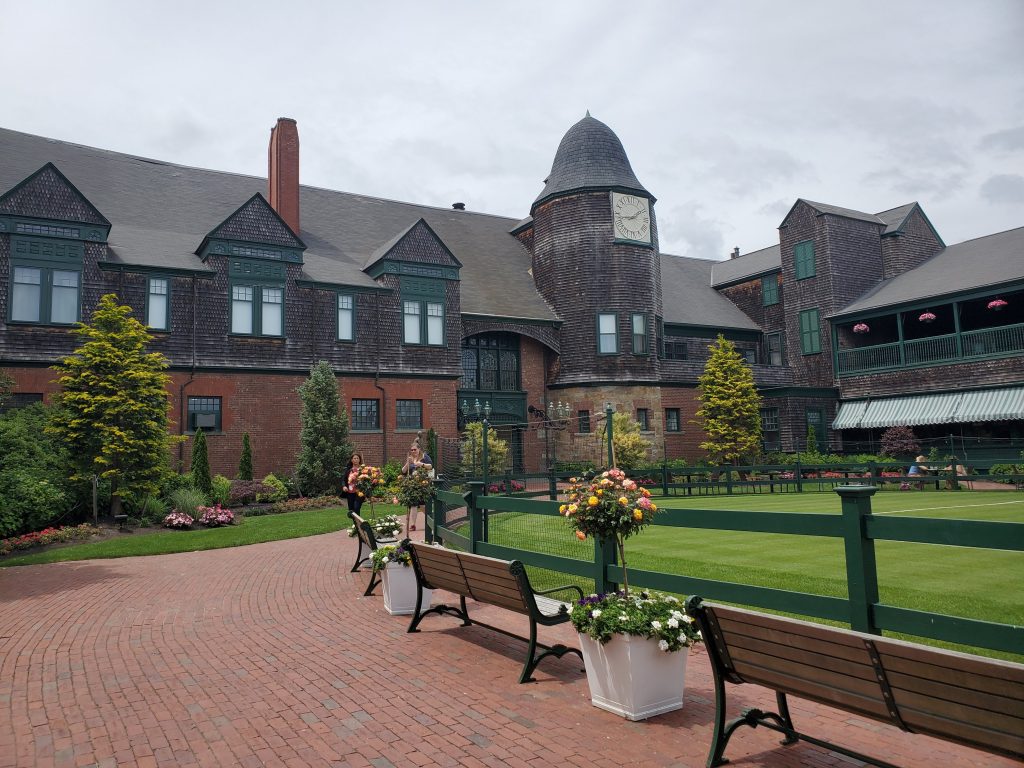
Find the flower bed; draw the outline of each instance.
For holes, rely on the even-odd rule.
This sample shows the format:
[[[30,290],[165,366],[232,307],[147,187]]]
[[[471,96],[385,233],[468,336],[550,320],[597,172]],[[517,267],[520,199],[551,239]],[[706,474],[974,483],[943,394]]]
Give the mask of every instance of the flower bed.
[[[235,520],[235,516],[232,510],[223,508],[218,504],[213,507],[199,507],[197,511],[200,512],[199,523],[208,527],[217,527],[234,524]]]
[[[186,513],[174,510],[165,517],[163,523],[164,527],[181,530],[190,529],[195,521],[192,516]]]
[[[64,526],[56,528],[47,528],[41,531],[35,532],[0,540],[0,555],[7,555],[16,551],[21,551],[58,543],[63,543],[80,539],[87,539],[102,533],[101,529],[88,523],[84,523],[76,526]]]

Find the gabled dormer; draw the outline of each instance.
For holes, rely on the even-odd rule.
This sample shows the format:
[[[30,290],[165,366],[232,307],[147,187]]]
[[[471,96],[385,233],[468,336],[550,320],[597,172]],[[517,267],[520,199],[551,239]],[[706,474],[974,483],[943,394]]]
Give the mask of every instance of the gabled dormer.
[[[262,195],[257,193],[206,235],[196,253],[205,261],[210,255],[259,259],[302,264],[306,246],[270,205]]]
[[[112,224],[98,210],[52,162],[46,164],[0,197],[0,233],[97,242],[106,242]]]
[[[376,249],[368,258],[362,269],[375,279],[384,274],[409,275],[457,281],[462,264],[426,221],[421,218]]]

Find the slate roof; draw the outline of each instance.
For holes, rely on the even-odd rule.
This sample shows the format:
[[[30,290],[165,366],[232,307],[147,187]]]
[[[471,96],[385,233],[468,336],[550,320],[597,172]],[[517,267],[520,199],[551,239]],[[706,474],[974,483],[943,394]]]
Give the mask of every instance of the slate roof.
[[[732,259],[714,262],[711,283],[716,288],[743,281],[764,274],[781,270],[781,255],[780,246],[776,244]]]
[[[111,261],[143,267],[207,270],[196,253],[205,236],[257,193],[266,194],[266,178],[194,168],[0,129],[0,192],[6,192],[51,161],[111,223]],[[335,283],[375,290],[380,286],[362,271],[363,264],[380,247],[423,218],[462,264],[462,311],[466,313],[551,321],[559,319],[537,291],[530,273],[530,255],[509,232],[517,223],[516,219],[405,203],[312,187],[301,186],[302,231],[298,235],[306,245],[304,275],[311,282]]]
[[[735,305],[711,287],[712,269],[721,262],[662,254],[660,258],[664,319],[665,323],[760,331],[759,326]]]
[[[877,217],[881,219],[886,225],[883,235],[888,235],[900,230],[913,210],[918,206],[918,202],[912,202],[889,210],[878,213]]]
[[[942,299],[968,291],[992,288],[1024,279],[1024,227],[948,246],[916,268],[885,281],[832,316],[837,317],[861,314],[896,306]]]
[[[588,115],[570,128],[561,140],[543,190],[533,204],[531,212],[542,202],[552,197],[574,191],[598,188],[613,188],[637,192],[653,198],[636,177],[620,140],[607,125]]]
[[[887,223],[877,215],[832,205],[815,202],[801,198],[801,200],[815,210],[822,214],[828,214],[858,220],[866,221],[879,224]]]

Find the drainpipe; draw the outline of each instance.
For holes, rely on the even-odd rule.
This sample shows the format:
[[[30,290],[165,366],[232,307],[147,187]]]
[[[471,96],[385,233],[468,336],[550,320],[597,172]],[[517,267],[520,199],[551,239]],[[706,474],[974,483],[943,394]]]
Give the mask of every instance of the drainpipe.
[[[387,396],[385,388],[379,384],[380,374],[380,302],[381,298],[379,294],[375,298],[375,347],[376,367],[374,383],[375,387],[381,394],[381,415],[382,437],[382,448],[383,456],[382,465],[387,463],[388,457],[388,444],[386,408]]]
[[[198,298],[197,287],[197,277],[193,274],[192,279],[193,318],[191,347],[192,359],[191,368],[189,379],[179,387],[179,436],[184,436],[185,432],[187,413],[184,393],[187,387],[192,384],[195,376],[196,366],[197,332],[197,302]],[[178,457],[179,473],[182,473],[184,465],[184,439],[178,445]]]

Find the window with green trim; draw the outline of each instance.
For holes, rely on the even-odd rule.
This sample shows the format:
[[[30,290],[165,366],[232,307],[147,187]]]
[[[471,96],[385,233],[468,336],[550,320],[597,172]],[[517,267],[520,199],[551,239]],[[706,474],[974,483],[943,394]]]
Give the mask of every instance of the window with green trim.
[[[380,420],[379,399],[353,399],[352,402],[350,423],[352,431],[372,431],[380,429]]]
[[[591,431],[591,415],[589,410],[578,410],[577,414],[578,426],[578,432],[582,434],[589,434]]]
[[[820,324],[819,313],[817,309],[812,309],[799,312],[801,347],[802,354],[812,354],[821,352]]]
[[[797,280],[813,277],[816,273],[815,264],[814,244],[812,240],[808,240],[797,244],[794,249],[795,276]]]
[[[617,316],[613,313],[601,313],[597,315],[598,345],[598,354],[616,354],[618,351],[617,336]]]
[[[471,390],[516,391],[520,390],[520,343],[518,334],[502,332],[491,332],[468,337],[463,340],[462,357],[463,374],[458,385],[460,389]]]
[[[681,432],[680,408],[667,408],[665,411],[665,432]]]
[[[779,291],[778,276],[774,274],[762,277],[761,283],[762,285],[762,296],[763,306],[770,306],[779,303]]]
[[[645,314],[636,313],[631,316],[632,336],[632,344],[633,354],[648,354],[648,347],[647,319]]]
[[[779,421],[779,409],[776,407],[760,408],[760,417],[763,445],[765,450],[778,450],[780,446]]]
[[[150,277],[147,282],[147,297],[146,310],[147,324],[150,329],[167,331],[170,326],[170,280],[166,278]]]
[[[399,429],[417,430],[422,428],[422,400],[406,400],[400,399],[396,401],[396,428]]]
[[[642,432],[650,431],[650,426],[649,409],[645,408],[638,408],[636,411],[636,420],[639,424]]]
[[[434,302],[414,300],[403,300],[403,310],[404,332],[403,339],[405,344],[440,346],[444,344],[444,304],[440,302]]]
[[[354,313],[355,299],[353,294],[337,294],[337,340],[350,341],[354,340]]]
[[[688,357],[687,345],[685,339],[677,337],[666,337],[664,343],[664,359],[669,360],[686,360]]]
[[[768,366],[784,366],[783,343],[783,336],[781,332],[767,334],[765,337],[765,359]]]
[[[284,289],[280,287],[260,285],[250,285],[234,283],[231,288],[231,334],[277,337],[284,336]]]
[[[189,396],[188,403],[187,432],[193,433],[200,427],[206,434],[222,432],[222,425],[221,417],[222,411],[222,397],[200,396]]]
[[[817,436],[822,436],[823,412],[821,408],[807,408],[805,411],[805,418],[807,427],[814,427]]]
[[[9,317],[12,322],[60,325],[69,325],[78,321],[80,316],[80,296],[81,270],[31,265],[22,265],[15,263],[12,270]]]

